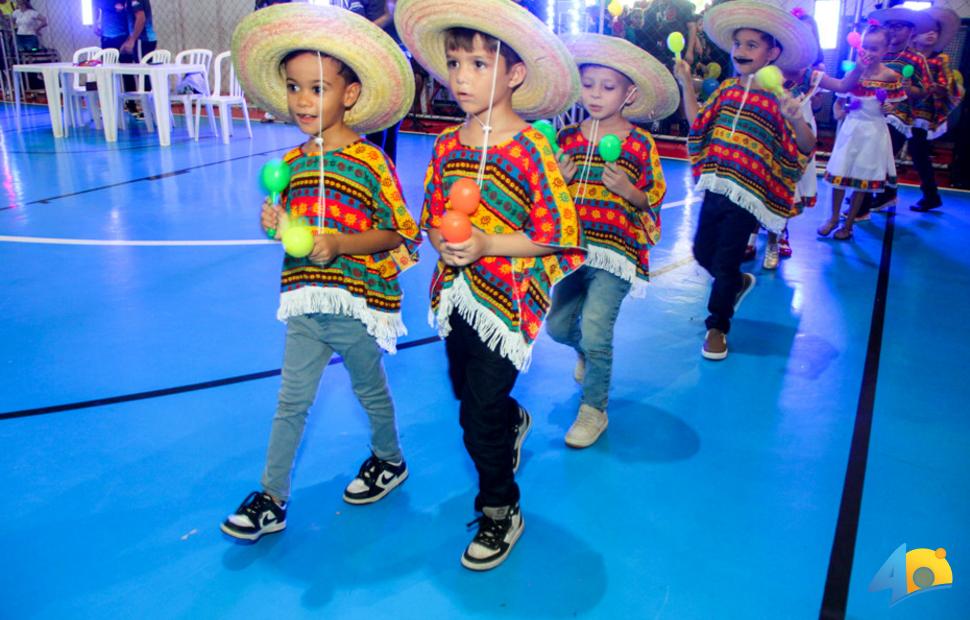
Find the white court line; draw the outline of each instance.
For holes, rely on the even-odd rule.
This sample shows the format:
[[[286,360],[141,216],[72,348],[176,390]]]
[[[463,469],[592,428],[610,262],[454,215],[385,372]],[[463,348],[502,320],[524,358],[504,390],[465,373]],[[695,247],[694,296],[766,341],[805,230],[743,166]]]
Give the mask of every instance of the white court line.
[[[34,244],[89,246],[142,247],[195,247],[218,246],[249,246],[273,244],[278,242],[273,240],[265,239],[219,240],[112,240],[82,239],[15,236],[0,235],[0,242]],[[694,197],[663,204],[661,210],[672,208],[700,202],[699,198]]]
[[[696,196],[693,197],[669,203],[665,203],[661,205],[661,210],[678,207],[701,202],[701,198]]]
[[[219,240],[173,240],[169,241],[163,240],[108,240],[86,239],[56,238],[16,236],[8,236],[0,235],[0,242],[35,244],[94,246],[151,247],[193,247],[216,246],[248,246],[273,244],[278,242],[273,240],[265,239]]]

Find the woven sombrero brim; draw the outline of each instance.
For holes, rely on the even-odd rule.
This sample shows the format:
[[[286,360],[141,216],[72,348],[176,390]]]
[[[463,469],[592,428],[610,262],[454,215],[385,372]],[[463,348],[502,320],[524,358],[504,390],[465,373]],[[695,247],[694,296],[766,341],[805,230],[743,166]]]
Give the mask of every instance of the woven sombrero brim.
[[[338,59],[350,67],[360,79],[361,91],[358,101],[346,114],[344,122],[358,133],[371,133],[391,126],[406,115],[412,105],[415,89],[414,75],[408,60],[395,42],[380,28],[364,18],[337,6],[300,4],[276,4],[251,14],[240,22],[233,33],[231,47],[236,73],[246,95],[279,117],[290,118],[286,95],[286,80],[280,63],[289,52],[303,49],[320,52]]]
[[[650,54],[626,40],[611,36],[596,34],[583,34],[563,37],[564,43],[578,65],[591,64],[606,66],[619,72],[628,77],[638,89],[637,99],[624,109],[623,115],[632,121],[645,122],[663,119],[675,112],[680,103],[679,90],[673,77],[665,67]]]
[[[917,11],[900,7],[893,7],[874,11],[869,14],[869,19],[873,19],[884,25],[885,23],[893,21],[913,23],[914,27],[913,35],[921,34],[933,29],[935,26],[934,19],[925,11]]]
[[[395,11],[395,24],[399,35],[416,60],[443,84],[449,84],[445,47],[445,32],[452,28],[468,28],[493,36],[512,48],[523,61],[527,69],[526,79],[512,95],[512,108],[526,119],[547,118],[562,113],[578,99],[580,85],[577,69],[564,44],[548,27],[525,9],[507,0],[398,0]]]
[[[923,10],[927,14],[940,25],[940,32],[937,43],[934,47],[934,51],[942,51],[958,33],[961,23],[959,15],[951,9],[935,7]]]
[[[817,58],[818,48],[814,34],[809,26],[790,13],[777,6],[764,2],[755,2],[747,0],[736,0],[711,7],[705,12],[703,21],[705,33],[719,47],[730,54],[733,48],[734,33],[740,29],[753,29],[768,33],[780,43],[783,51],[774,64],[784,70],[798,70],[811,66]]]

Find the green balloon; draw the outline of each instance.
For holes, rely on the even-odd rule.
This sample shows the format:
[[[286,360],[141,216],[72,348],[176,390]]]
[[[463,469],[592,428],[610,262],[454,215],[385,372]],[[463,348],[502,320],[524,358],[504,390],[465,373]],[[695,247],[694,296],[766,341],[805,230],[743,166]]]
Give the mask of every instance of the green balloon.
[[[288,229],[282,236],[282,242],[285,252],[295,258],[303,258],[310,254],[313,248],[314,239],[311,228],[306,226],[295,226]]]
[[[606,134],[601,140],[598,147],[598,151],[601,158],[607,162],[615,162],[620,156],[622,148],[622,144],[619,138],[615,135],[611,134]]]
[[[282,159],[272,159],[264,164],[260,173],[261,182],[266,191],[272,194],[278,194],[284,191],[289,185],[291,173],[288,165]]]
[[[547,138],[551,145],[554,152],[559,152],[559,147],[557,141],[557,132],[553,124],[547,120],[538,120],[533,123],[533,127]]]
[[[912,77],[915,71],[913,65],[905,65],[902,69],[901,73],[902,73],[903,78],[907,78],[907,79]]]

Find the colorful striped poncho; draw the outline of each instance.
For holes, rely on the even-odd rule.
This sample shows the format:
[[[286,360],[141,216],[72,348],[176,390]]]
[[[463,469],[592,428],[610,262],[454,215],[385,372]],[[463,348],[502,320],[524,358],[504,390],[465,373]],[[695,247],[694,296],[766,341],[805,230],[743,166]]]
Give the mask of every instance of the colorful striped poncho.
[[[900,75],[906,65],[912,65],[914,70],[911,80],[912,86],[921,89],[927,89],[933,81],[925,56],[911,47],[907,47],[896,54],[890,52],[882,63]],[[889,124],[907,137],[911,136],[913,126],[929,130],[930,120],[917,115],[913,102],[908,98],[895,103],[887,118]]]
[[[431,285],[431,319],[436,319],[440,336],[447,336],[449,329],[448,317],[454,309],[475,329],[484,343],[523,370],[529,365],[533,345],[549,307],[551,286],[583,263],[585,251],[582,232],[573,203],[548,140],[539,131],[529,127],[507,141],[489,147],[480,204],[471,219],[474,226],[489,234],[525,233],[534,243],[563,249],[557,253],[541,257],[512,258],[504,256],[486,256],[463,268],[447,266],[439,259]],[[476,179],[482,149],[461,144],[458,127],[447,128],[436,140],[425,180],[426,190],[421,225],[426,230],[438,227],[447,207],[447,197],[452,184],[462,178]]]
[[[937,139],[948,131],[947,119],[950,114],[959,105],[961,97],[958,84],[950,64],[949,56],[942,52],[936,52],[926,58],[930,73],[932,83],[944,86],[947,91],[945,95],[932,95],[916,103],[916,114],[918,118],[928,120],[928,140]]]
[[[793,215],[794,189],[814,151],[804,152],[799,149],[792,124],[782,116],[778,100],[774,94],[758,88],[746,89],[736,77],[724,81],[701,108],[691,127],[688,142],[695,188],[724,195],[738,206],[749,211],[769,230],[780,233],[788,218]]]
[[[623,141],[621,155],[615,164],[625,172],[634,186],[647,195],[649,210],[640,211],[605,187],[602,181],[605,162],[594,147],[589,162],[585,160],[590,144],[578,124],[564,127],[557,136],[559,145],[578,167],[579,171],[569,185],[586,238],[588,251],[586,266],[604,270],[632,284],[631,294],[636,297],[643,295],[646,283],[649,279],[649,249],[660,240],[660,205],[666,193],[666,185],[656,146],[650,133],[636,126]],[[581,180],[588,173],[586,181]]]
[[[408,333],[400,316],[402,292],[396,276],[416,263],[420,233],[403,200],[401,189],[393,164],[379,148],[363,139],[341,149],[324,153],[326,213],[323,218],[323,234],[343,233],[352,234],[374,229],[396,231],[405,241],[394,250],[368,255],[341,255],[325,266],[315,263],[307,257],[299,259],[286,255],[283,262],[281,300],[277,318],[284,321],[291,316],[316,313],[340,314],[359,319],[382,348],[390,352],[395,352],[397,337]],[[294,218],[305,218],[316,234],[320,219],[320,153],[308,154],[298,147],[285,154],[284,161],[290,166],[291,180],[285,198],[286,211]]]

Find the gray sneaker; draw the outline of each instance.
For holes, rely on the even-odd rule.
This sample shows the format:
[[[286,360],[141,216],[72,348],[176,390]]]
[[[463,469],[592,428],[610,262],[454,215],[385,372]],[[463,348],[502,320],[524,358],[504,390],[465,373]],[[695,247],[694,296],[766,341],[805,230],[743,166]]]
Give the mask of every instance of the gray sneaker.
[[[564,438],[567,445],[574,448],[583,448],[588,447],[595,443],[608,426],[608,418],[606,413],[585,404],[581,404],[577,417]]]

